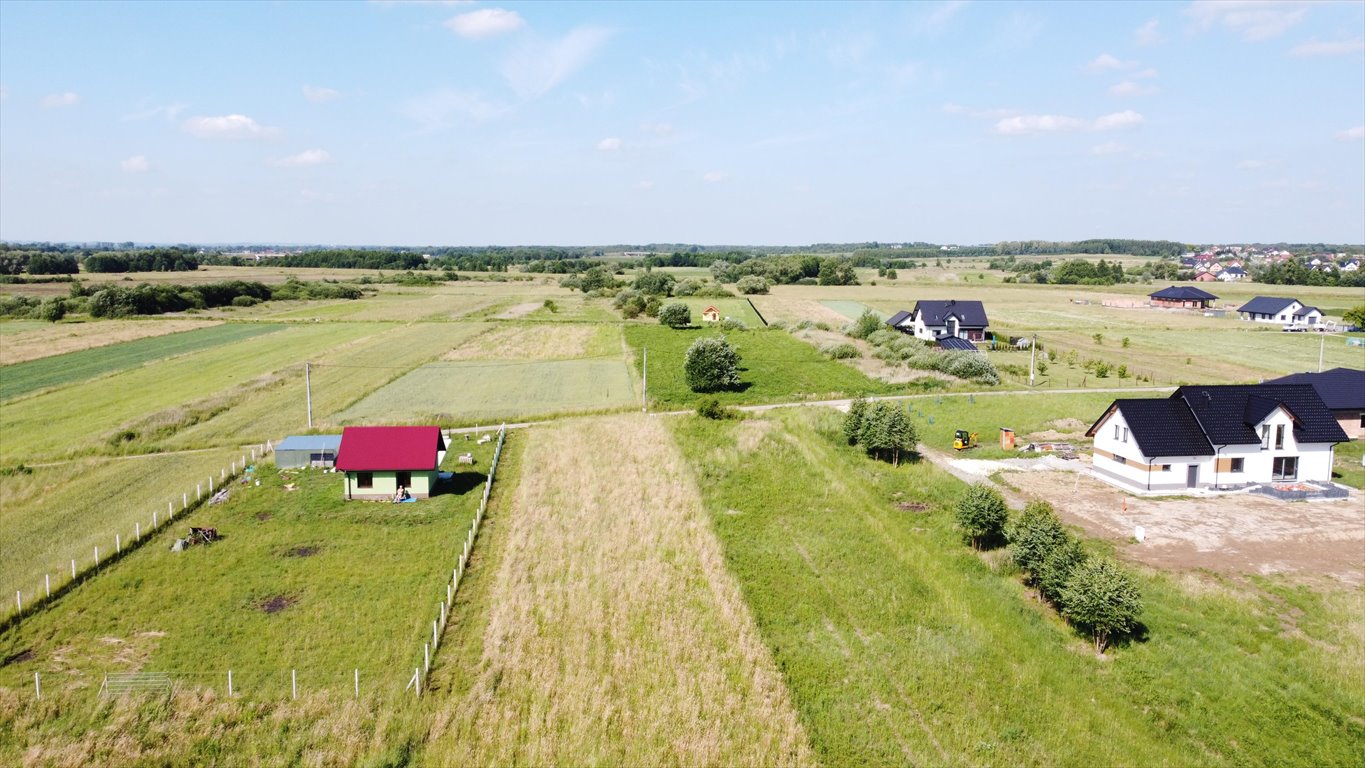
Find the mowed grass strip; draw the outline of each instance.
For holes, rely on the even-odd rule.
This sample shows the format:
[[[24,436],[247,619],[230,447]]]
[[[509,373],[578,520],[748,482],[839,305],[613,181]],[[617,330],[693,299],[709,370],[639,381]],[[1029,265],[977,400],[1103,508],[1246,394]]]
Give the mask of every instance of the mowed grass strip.
[[[8,365],[88,349],[107,346],[149,337],[161,336],[215,326],[221,321],[201,319],[156,317],[150,318],[51,323],[36,321],[0,320],[0,337],[5,340],[0,346],[0,365]]]
[[[422,366],[361,400],[337,416],[340,423],[397,423],[405,421],[438,421],[444,424],[472,423],[616,409],[639,403],[639,396],[627,366],[621,359],[586,360],[532,361],[484,361],[442,362]]]
[[[284,327],[278,324],[227,324],[136,340],[27,361],[0,368],[0,401],[41,389],[81,381],[105,374],[128,369],[152,361],[231,343],[275,332]]]
[[[717,309],[721,320],[730,318],[742,321],[750,328],[763,328],[764,324],[746,298],[712,298],[676,297],[663,299],[663,304],[684,303],[689,307],[693,325],[707,327],[713,324],[703,320],[702,313],[707,308],[713,306]],[[650,318],[649,322],[658,322]]]
[[[502,324],[455,347],[442,356],[442,360],[548,360],[619,355],[621,348],[620,332],[617,326],[578,324],[546,324],[524,325]]]
[[[640,366],[641,348],[648,348],[648,393],[652,406],[661,409],[694,407],[700,399],[713,397],[727,405],[754,404],[904,391],[904,388],[874,380],[859,371],[823,356],[817,349],[781,330],[722,331],[718,329],[673,329],[655,325],[625,325],[624,330],[627,343],[636,350],[636,365]],[[697,338],[721,334],[741,353],[741,387],[737,390],[702,395],[691,391],[686,384],[683,368],[687,349]]]
[[[496,569],[479,657],[442,655],[440,663],[458,668],[438,673],[457,677],[438,712],[424,757],[431,765],[506,764],[553,765],[812,765],[812,757],[782,681],[724,564],[720,550],[699,503],[697,485],[661,422],[640,415],[567,422],[528,433],[522,479],[509,510],[492,522],[505,528],[487,562]],[[451,647],[469,647],[453,637]]]
[[[823,765],[1345,765],[1357,762],[1364,732],[1365,682],[1357,672],[1365,642],[1357,591],[1323,593],[1266,582],[1259,589],[1134,569],[1145,597],[1146,640],[1114,648],[1104,660],[1096,659],[1086,638],[1060,622],[1002,563],[1003,552],[980,557],[966,546],[951,519],[962,484],[931,466],[878,464],[842,442],[838,413],[794,408],[757,421],[715,422],[688,417],[669,422],[700,479],[704,502],[725,549],[725,556],[784,675]]]

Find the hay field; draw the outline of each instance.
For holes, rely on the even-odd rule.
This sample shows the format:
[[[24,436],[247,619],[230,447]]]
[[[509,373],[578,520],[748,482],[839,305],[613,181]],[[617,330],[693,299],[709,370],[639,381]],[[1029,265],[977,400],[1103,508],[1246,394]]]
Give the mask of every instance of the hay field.
[[[181,318],[171,319],[141,320],[113,320],[78,323],[60,323],[56,324],[6,320],[0,322],[0,334],[5,340],[0,346],[0,366],[8,365],[51,356],[145,338],[171,334],[216,325],[218,321]]]
[[[701,507],[696,482],[660,421],[631,416],[568,422],[533,432],[524,459],[524,475],[505,518],[491,591],[492,600],[478,658],[441,656],[442,675],[462,676],[437,711],[423,759],[431,764],[808,765],[815,761],[782,679],[761,639]],[[447,667],[470,664],[468,672]]]
[[[458,345],[442,356],[442,360],[550,360],[608,356],[621,352],[621,337],[618,328],[613,326],[578,324],[541,325],[502,325]]]
[[[623,408],[638,404],[641,399],[631,372],[617,352],[618,358],[541,361],[460,361],[425,365],[405,375],[337,415],[338,423],[398,423],[409,421],[467,424],[569,413],[579,413]]]

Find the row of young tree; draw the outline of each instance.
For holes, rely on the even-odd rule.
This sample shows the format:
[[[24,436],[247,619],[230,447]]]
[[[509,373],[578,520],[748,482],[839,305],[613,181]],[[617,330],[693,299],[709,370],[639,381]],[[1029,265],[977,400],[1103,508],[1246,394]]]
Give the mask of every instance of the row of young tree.
[[[872,457],[898,465],[902,454],[913,454],[918,442],[917,430],[907,411],[898,403],[887,401],[872,403],[860,395],[851,401],[849,410],[844,419],[842,429],[844,437],[850,445],[859,445]]]
[[[1037,588],[1040,594],[1070,623],[1090,633],[1097,653],[1103,653],[1113,640],[1138,630],[1143,609],[1141,594],[1133,578],[1110,558],[1086,553],[1078,539],[1066,530],[1049,503],[1038,500],[1030,502],[1020,515],[1011,520],[1004,500],[995,488],[979,483],[969,488],[956,507],[957,523],[974,547],[979,549],[1004,541],[1012,560],[1023,572],[1026,583]]]
[[[770,284],[847,285],[858,285],[858,279],[852,260],[845,257],[822,257],[811,254],[800,255],[755,257],[735,264],[721,259],[709,265],[713,276],[718,283],[735,283],[747,276],[762,278]]]
[[[73,283],[68,297],[41,299],[19,295],[0,296],[0,316],[33,318],[55,322],[72,313],[87,313],[94,318],[115,318],[231,306],[247,307],[269,300],[330,299],[359,299],[363,294],[357,286],[326,282],[310,282],[291,280],[282,284],[269,286],[259,282],[231,281],[194,285],[160,284],[96,287]]]

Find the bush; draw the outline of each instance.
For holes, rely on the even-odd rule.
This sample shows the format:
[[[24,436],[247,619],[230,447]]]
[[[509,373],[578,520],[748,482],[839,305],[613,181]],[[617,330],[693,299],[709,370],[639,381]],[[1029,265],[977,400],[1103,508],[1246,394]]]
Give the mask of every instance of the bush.
[[[558,306],[553,299],[546,299],[543,303],[543,307],[551,313],[558,313]]]
[[[577,280],[577,286],[584,294],[603,289],[613,288],[617,283],[612,273],[604,266],[595,266],[583,273]]]
[[[660,297],[651,295],[646,299],[644,309],[644,314],[649,317],[653,318],[657,318],[662,306],[662,302]]]
[[[971,486],[957,505],[956,514],[957,523],[969,538],[973,547],[979,549],[982,544],[1001,535],[1007,518],[1007,507],[1001,494],[993,488],[978,482]]]
[[[1049,503],[1036,500],[1028,503],[1023,512],[1006,526],[1005,532],[1009,553],[1017,565],[1027,574],[1026,578],[1031,583],[1036,583],[1039,570],[1052,551],[1066,542],[1068,534]]]
[[[856,445],[869,405],[868,399],[860,395],[851,400],[850,407],[843,424],[843,433],[848,445]]]
[[[260,300],[252,296],[241,295],[233,298],[230,305],[237,307],[249,307],[254,306],[260,303]]]
[[[765,278],[755,275],[749,275],[739,279],[736,285],[737,290],[742,294],[765,294],[769,293],[769,283]]]
[[[696,412],[699,417],[714,420],[724,420],[736,417],[736,412],[732,409],[722,406],[717,398],[707,398],[699,403]]]
[[[613,306],[621,312],[623,317],[627,319],[632,319],[639,316],[645,310],[647,302],[644,294],[637,290],[627,289],[618,293],[613,301]]]
[[[871,404],[859,397],[851,403],[849,414],[845,417],[844,433],[851,443],[861,445],[869,455],[898,464],[901,452],[912,452],[917,445],[918,437],[914,424],[904,410],[897,404],[889,402]]]
[[[721,322],[720,327],[725,330],[748,330],[748,325],[738,318],[725,317]]]
[[[1127,633],[1135,628],[1143,609],[1140,592],[1129,576],[1112,561],[1107,558],[1096,557],[1078,565],[1062,591],[1063,616],[1076,625],[1088,628],[1092,633],[1097,653],[1103,653],[1113,635]]]
[[[674,328],[683,328],[691,325],[691,318],[689,306],[680,302],[662,306],[658,313],[658,317],[661,324]]]
[[[1086,561],[1086,556],[1079,542],[1068,534],[1064,540],[1053,548],[1044,558],[1036,573],[1036,582],[1039,590],[1046,599],[1059,606],[1064,605],[1062,592],[1076,568]]]
[[[860,339],[868,339],[871,334],[887,327],[879,316],[870,310],[865,310],[858,318],[845,332],[849,337]]]
[[[857,347],[848,343],[843,343],[835,345],[827,346],[822,349],[823,353],[832,359],[851,359],[861,357],[861,353]]]
[[[682,297],[692,296],[702,289],[704,285],[703,281],[693,278],[689,278],[676,283],[673,289],[673,296]]]
[[[685,353],[684,369],[685,381],[693,392],[712,392],[735,387],[740,383],[739,370],[740,355],[723,336],[697,338]],[[672,306],[686,306],[684,305],[670,305],[661,310],[661,317]]]
[[[632,285],[634,289],[646,294],[667,296],[672,291],[677,279],[671,274],[662,272],[648,271],[637,276]]]
[[[53,323],[60,321],[65,316],[67,309],[66,304],[64,300],[60,298],[50,298],[42,301],[36,311],[38,318]]]

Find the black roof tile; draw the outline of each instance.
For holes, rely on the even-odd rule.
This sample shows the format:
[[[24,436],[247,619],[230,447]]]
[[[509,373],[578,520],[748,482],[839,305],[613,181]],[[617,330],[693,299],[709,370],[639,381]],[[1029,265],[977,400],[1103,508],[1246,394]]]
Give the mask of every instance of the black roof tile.
[[[1331,410],[1356,409],[1365,409],[1365,371],[1339,367],[1318,373],[1298,373],[1265,382],[1265,384],[1306,384],[1313,387],[1324,404]]]
[[[925,324],[932,326],[946,325],[949,317],[956,317],[961,327],[984,328],[989,324],[982,302],[973,300],[964,301],[950,300],[923,300],[916,303],[912,312],[920,314]]]
[[[1265,296],[1257,296],[1238,308],[1237,312],[1244,312],[1262,314],[1276,314],[1297,301],[1293,298]]]
[[[1187,286],[1171,286],[1148,295],[1152,298],[1174,300],[1217,300],[1217,296],[1196,288]]]
[[[1172,394],[1171,399],[1184,401],[1211,442],[1218,445],[1259,443],[1260,438],[1255,429],[1255,425],[1278,406],[1283,405],[1294,418],[1294,438],[1301,443],[1329,443],[1342,442],[1348,439],[1333,416],[1311,385],[1260,384],[1252,385],[1183,386]],[[1268,405],[1265,401],[1272,401],[1275,405]]]

